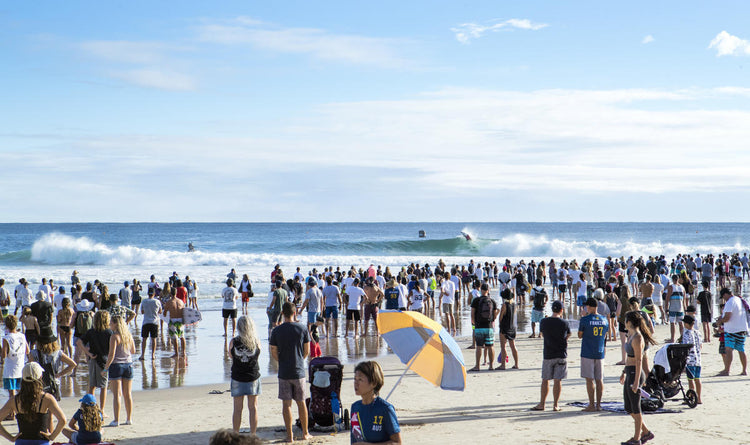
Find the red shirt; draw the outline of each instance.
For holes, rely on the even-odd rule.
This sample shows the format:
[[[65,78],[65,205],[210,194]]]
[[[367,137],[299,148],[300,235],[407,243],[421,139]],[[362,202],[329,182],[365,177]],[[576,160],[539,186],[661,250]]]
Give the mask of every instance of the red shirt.
[[[180,287],[176,288],[176,298],[177,298],[183,301],[183,303],[187,304],[187,289],[183,286],[184,287]]]

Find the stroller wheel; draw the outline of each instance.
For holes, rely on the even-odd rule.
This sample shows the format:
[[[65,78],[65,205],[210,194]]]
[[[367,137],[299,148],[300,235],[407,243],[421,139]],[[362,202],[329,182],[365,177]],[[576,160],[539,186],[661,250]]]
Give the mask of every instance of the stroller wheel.
[[[690,389],[685,393],[685,401],[690,408],[694,408],[697,406],[698,402],[697,394],[694,390]]]
[[[351,429],[350,428],[350,417],[348,409],[345,409],[344,412],[343,421],[344,419],[344,428],[347,430]]]

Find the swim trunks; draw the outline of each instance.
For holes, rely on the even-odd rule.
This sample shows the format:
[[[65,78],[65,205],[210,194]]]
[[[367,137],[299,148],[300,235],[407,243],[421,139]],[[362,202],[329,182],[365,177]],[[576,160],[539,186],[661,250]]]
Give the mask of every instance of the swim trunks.
[[[183,326],[182,319],[170,319],[168,326],[169,338],[180,338],[184,337]]]

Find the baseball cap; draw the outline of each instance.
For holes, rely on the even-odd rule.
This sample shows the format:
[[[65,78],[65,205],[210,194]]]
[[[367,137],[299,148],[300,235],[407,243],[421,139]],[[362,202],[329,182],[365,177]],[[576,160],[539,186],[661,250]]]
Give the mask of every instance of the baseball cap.
[[[23,380],[28,381],[34,381],[39,380],[42,378],[44,370],[37,362],[30,362],[24,366],[22,372],[22,376]]]
[[[96,399],[94,395],[86,393],[82,398],[78,401],[86,405],[90,405],[92,406],[97,404]]]
[[[552,304],[552,311],[558,313],[556,312],[561,312],[563,309],[563,305],[561,301],[557,300],[554,300]]]

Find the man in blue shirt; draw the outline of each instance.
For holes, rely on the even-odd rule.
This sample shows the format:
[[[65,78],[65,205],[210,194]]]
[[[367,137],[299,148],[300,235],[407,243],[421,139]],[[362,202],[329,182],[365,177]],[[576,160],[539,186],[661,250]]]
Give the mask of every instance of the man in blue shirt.
[[[605,316],[597,314],[597,301],[593,298],[587,298],[586,305],[587,315],[580,319],[578,337],[582,339],[581,348],[581,375],[586,381],[589,403],[583,410],[588,412],[601,410],[601,401],[603,388],[602,362],[605,355],[606,338],[608,330],[608,322]]]

